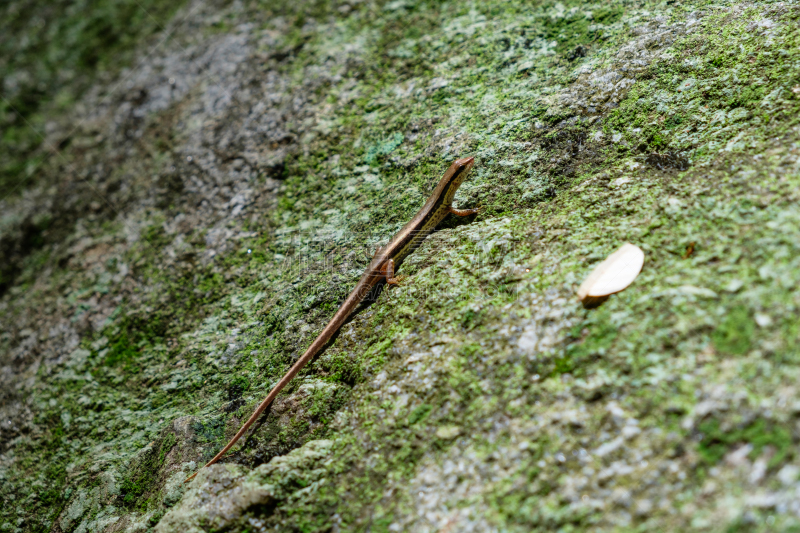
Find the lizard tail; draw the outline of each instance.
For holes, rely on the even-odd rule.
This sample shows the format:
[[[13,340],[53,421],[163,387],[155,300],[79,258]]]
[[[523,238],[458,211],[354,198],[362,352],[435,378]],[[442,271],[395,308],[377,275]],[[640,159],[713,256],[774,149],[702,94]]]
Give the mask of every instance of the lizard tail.
[[[271,403],[278,394],[293,378],[321,349],[342,325],[366,294],[364,286],[360,282],[331,320],[307,350],[273,388],[251,416],[223,449],[206,464],[204,468],[214,464],[226,454],[247,431],[251,426]],[[184,483],[190,482],[199,471],[186,479]],[[375,283],[370,280],[367,290]]]
[[[207,467],[214,464],[226,454],[247,431],[263,412],[272,402],[277,395],[305,365],[316,353],[319,349],[319,336],[305,353],[291,368],[284,377],[280,380],[236,434],[221,451],[210,460],[204,467]],[[191,481],[199,472],[197,472],[186,479],[184,483]]]

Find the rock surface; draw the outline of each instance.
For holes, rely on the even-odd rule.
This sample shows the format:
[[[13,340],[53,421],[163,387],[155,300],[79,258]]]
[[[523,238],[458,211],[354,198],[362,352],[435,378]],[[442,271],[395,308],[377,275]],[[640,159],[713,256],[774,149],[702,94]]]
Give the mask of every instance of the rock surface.
[[[512,0],[442,3],[402,0],[235,1],[193,0],[163,8],[156,1],[88,4],[10,3],[3,5],[0,122],[4,125],[0,186],[0,531],[77,533],[169,531],[789,531],[800,528],[800,291],[800,5],[796,2],[527,2]],[[185,485],[181,482],[219,450],[325,324],[363,271],[375,246],[384,243],[417,211],[451,160],[474,154],[475,170],[456,196],[456,207],[484,206],[478,217],[446,221],[401,267],[408,279],[359,311],[321,355],[298,376],[232,454]],[[636,242],[648,258],[635,284],[590,311],[582,308],[574,291],[595,265],[624,242]]]

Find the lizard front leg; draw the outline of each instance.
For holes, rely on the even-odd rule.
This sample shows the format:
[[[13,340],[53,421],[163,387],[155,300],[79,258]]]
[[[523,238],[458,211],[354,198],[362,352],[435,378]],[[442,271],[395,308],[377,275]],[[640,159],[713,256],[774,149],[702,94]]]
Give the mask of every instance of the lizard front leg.
[[[460,217],[469,216],[478,213],[480,210],[480,208],[468,209],[458,209],[451,206],[448,208],[448,212]]]

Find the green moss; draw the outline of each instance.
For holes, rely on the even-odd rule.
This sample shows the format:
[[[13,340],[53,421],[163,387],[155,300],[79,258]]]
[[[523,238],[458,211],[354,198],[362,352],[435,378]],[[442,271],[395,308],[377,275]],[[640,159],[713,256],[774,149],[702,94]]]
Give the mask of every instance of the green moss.
[[[712,418],[701,423],[698,428],[703,437],[698,446],[698,451],[704,463],[714,466],[737,444],[749,443],[753,447],[749,457],[754,460],[760,456],[765,447],[770,446],[774,448],[774,454],[769,458],[768,467],[773,468],[784,463],[784,461],[792,455],[793,441],[790,432],[779,424],[762,419],[758,419],[744,426],[727,429],[723,429],[719,420]]]
[[[736,355],[741,355],[746,353],[750,350],[755,330],[755,324],[748,308],[740,305],[732,308],[727,312],[724,318],[711,335],[715,348],[721,352]]]
[[[433,406],[426,404],[422,404],[414,409],[408,416],[408,424],[413,425],[418,423],[424,420],[430,414],[433,409]]]
[[[352,386],[363,381],[363,368],[359,361],[349,354],[342,352],[336,352],[325,357],[321,364],[322,369],[327,373],[326,380],[334,382],[341,382]]]
[[[159,471],[163,467],[166,456],[177,443],[177,439],[174,433],[168,431],[149,448],[134,459],[121,480],[119,497],[122,504],[132,508],[137,507],[144,510],[151,506],[152,500],[151,492],[157,489]]]
[[[547,41],[555,40],[557,44],[556,50],[562,53],[574,52],[577,46],[585,45],[604,38],[605,31],[603,27],[616,23],[622,17],[623,11],[621,7],[612,5],[601,7],[588,12],[578,9],[565,10],[563,3],[549,3],[544,6],[547,15],[540,18],[541,23],[539,35]],[[567,55],[570,61],[583,56],[586,52],[581,50],[578,55]]]
[[[209,442],[213,443],[221,441],[224,435],[224,421],[219,418],[202,421],[195,421],[192,425],[192,429],[195,434],[199,442]]]
[[[752,7],[735,20],[729,20],[727,13],[713,14],[703,21],[705,31],[694,33],[674,45],[675,55],[654,61],[649,68],[651,80],[638,82],[631,90],[628,97],[610,115],[605,124],[606,132],[618,131],[624,135],[629,145],[641,151],[688,150],[695,156],[705,158],[720,150],[740,152],[746,145],[735,138],[743,129],[733,126],[737,121],[750,120],[747,145],[753,148],[764,139],[764,126],[775,121],[782,123],[782,129],[797,123],[797,112],[800,101],[779,96],[786,93],[776,81],[797,78],[799,68],[796,53],[787,53],[780,62],[773,59],[773,53],[759,49],[760,38],[744,28],[761,18],[758,9]],[[800,34],[794,24],[781,24],[780,31],[781,46],[795,46],[800,40]],[[783,17],[792,18],[790,12]],[[781,105],[775,105],[780,98]]]
[[[399,132],[395,132],[386,139],[373,144],[368,147],[364,156],[364,162],[371,165],[376,163],[379,157],[388,155],[398,147],[404,141],[404,135]]]
[[[578,375],[584,375],[592,368],[591,364],[606,355],[611,348],[619,334],[619,328],[612,323],[609,311],[605,307],[596,311],[584,322],[574,327],[570,333],[573,340],[567,347],[563,356],[555,360],[556,367],[555,372],[559,374],[579,370]]]
[[[138,351],[132,341],[127,335],[127,331],[115,339],[115,341],[110,345],[106,356],[105,363],[110,366],[115,366],[121,364],[129,364],[135,362],[138,354]]]

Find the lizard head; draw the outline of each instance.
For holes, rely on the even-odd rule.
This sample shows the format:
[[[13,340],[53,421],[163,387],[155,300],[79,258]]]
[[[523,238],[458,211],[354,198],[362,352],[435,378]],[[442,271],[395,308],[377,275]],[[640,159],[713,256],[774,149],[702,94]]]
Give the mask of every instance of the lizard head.
[[[462,183],[469,173],[474,165],[474,157],[467,157],[456,160],[452,163],[445,175],[445,177],[449,177],[449,182],[457,188]]]
[[[441,196],[445,205],[450,205],[457,190],[468,175],[474,164],[474,157],[465,157],[457,160],[453,162],[442,177],[434,194],[434,198]]]

